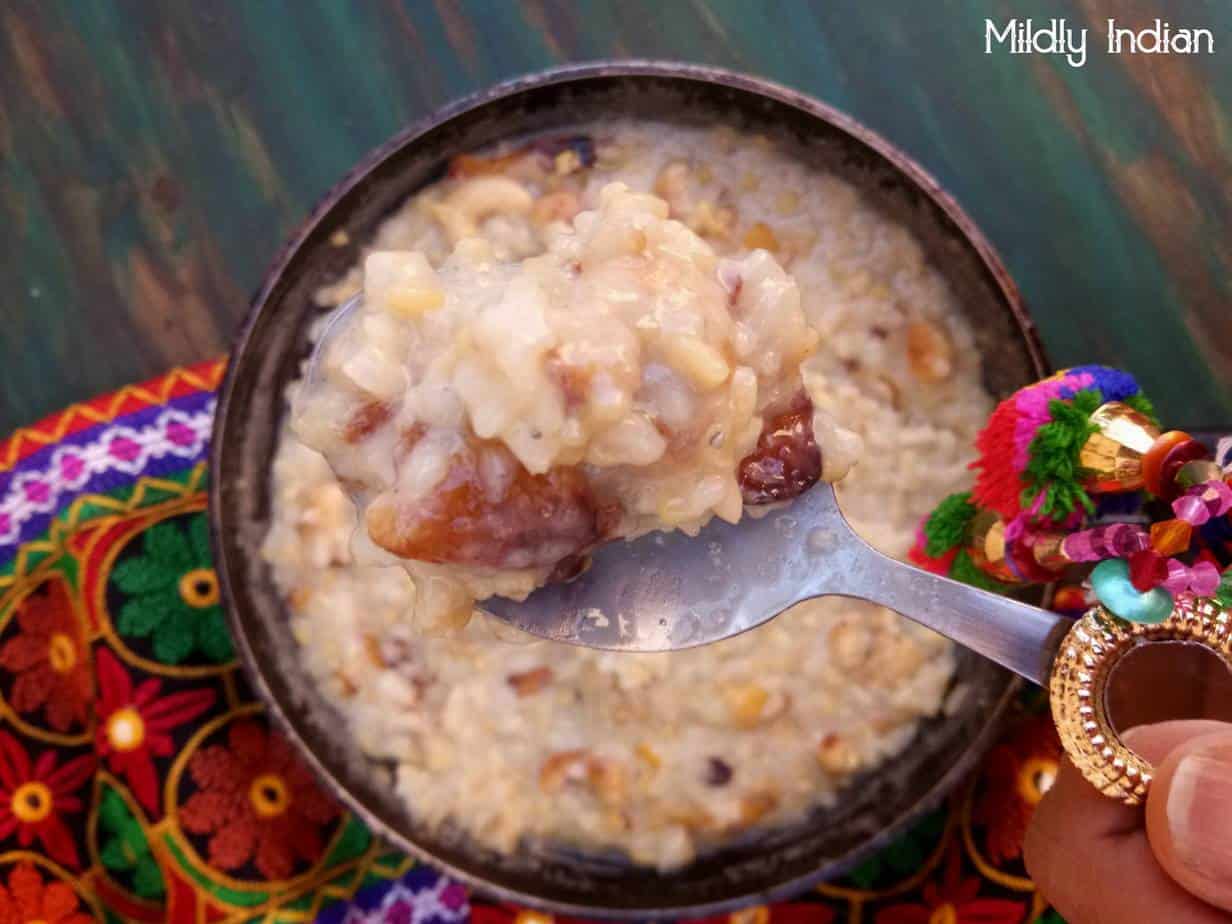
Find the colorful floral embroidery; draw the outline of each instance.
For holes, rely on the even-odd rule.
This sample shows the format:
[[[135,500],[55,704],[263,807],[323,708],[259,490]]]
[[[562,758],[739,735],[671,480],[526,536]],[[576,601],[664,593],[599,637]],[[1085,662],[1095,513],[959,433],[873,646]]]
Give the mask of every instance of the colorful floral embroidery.
[[[209,862],[232,873],[252,860],[260,874],[267,879],[285,879],[296,870],[297,860],[310,865],[320,858],[324,849],[323,828],[339,816],[339,808],[324,792],[281,735],[266,730],[255,720],[242,720],[230,726],[227,745],[205,746],[189,760],[189,774],[200,789],[181,806],[179,816],[183,830],[208,837]]]
[[[922,903],[906,903],[891,905],[878,911],[874,919],[875,924],[1020,924],[1028,911],[1022,902],[1004,899],[979,897],[982,883],[979,877],[962,877],[961,853],[956,844],[949,849],[941,880],[926,883],[922,892]]]
[[[919,870],[923,864],[937,848],[946,826],[946,814],[944,810],[937,810],[927,815],[891,844],[854,868],[842,882],[865,890],[883,888]]]
[[[0,686],[31,740],[62,743],[56,757],[18,739],[0,737],[0,851],[29,848],[74,869],[79,893],[34,863],[0,867],[0,924],[82,924],[95,918],[83,899],[97,900],[110,921],[301,919],[330,924],[409,920],[414,924],[476,923],[579,924],[580,919],[482,903],[470,906],[463,886],[379,845],[359,822],[334,807],[255,714],[254,696],[238,675],[222,670],[190,682],[175,664],[223,663],[231,656],[209,629],[222,627],[201,510],[208,417],[223,364],[215,363],[96,399],[0,442],[0,591],[21,588],[34,573],[52,572],[7,621],[0,639]],[[953,799],[946,810],[950,826],[921,829],[862,869],[865,897],[850,898],[857,874],[799,900],[712,917],[705,924],[822,924],[855,916],[863,920],[925,920],[939,922],[1023,920],[1036,898],[1025,876],[993,876],[976,845],[1017,844],[1019,823],[1000,809],[1020,796],[1014,781],[1046,782],[1047,766],[1026,767],[1018,752],[1015,773],[993,772],[982,780],[971,802]],[[71,624],[84,684],[64,686],[52,663],[51,631],[39,608],[72,615],[72,600],[86,608]],[[167,746],[178,750],[204,721],[221,721],[219,711],[235,717],[188,759],[176,795],[181,809],[163,805]],[[964,865],[931,884],[900,893],[898,884],[920,875],[916,859],[933,861],[944,832],[951,831]],[[87,727],[108,775],[97,781],[93,824],[84,825],[82,784],[96,760],[67,741],[84,739]],[[299,873],[320,864],[293,885],[263,881],[264,876]],[[94,863],[85,870],[76,861],[87,862],[82,828],[91,832]],[[91,658],[98,673],[97,716],[92,715]],[[141,665],[111,647],[118,632]],[[192,416],[190,437],[169,411]],[[1056,914],[1044,914],[1036,924],[1064,924]],[[14,694],[17,678],[28,673],[29,688]],[[54,656],[63,668],[69,659],[62,643]],[[213,701],[180,696],[213,690]],[[132,541],[133,527],[155,521]],[[193,850],[181,852],[183,834]]]
[[[157,813],[159,805],[159,786],[153,758],[170,756],[175,751],[170,731],[205,712],[215,702],[216,694],[212,689],[185,690],[159,698],[163,682],[156,678],[148,678],[134,689],[132,680],[117,658],[108,649],[99,649],[96,658],[99,687],[98,725],[96,731],[96,749],[113,772],[126,779],[140,804],[150,813]]]
[[[1049,716],[1045,714],[1023,719],[990,753],[984,766],[982,791],[973,814],[974,821],[985,826],[985,850],[993,863],[1003,863],[1021,856],[1023,840],[1034,808],[1055,779],[1062,753],[1061,745]]]
[[[151,637],[155,656],[164,663],[179,664],[196,651],[215,664],[229,661],[234,653],[219,600],[218,579],[213,569],[205,515],[196,513],[189,521],[186,532],[176,520],[163,521],[149,528],[143,535],[143,554],[119,561],[112,573],[112,580],[129,598],[120,609],[117,625],[121,633],[142,638]]]
[[[6,886],[0,886],[0,924],[91,924],[95,920],[93,915],[80,912],[80,899],[67,883],[60,881],[45,882],[42,876],[32,863],[17,864],[10,872]]]
[[[58,760],[56,751],[44,751],[33,765],[23,746],[8,732],[0,730],[0,841],[17,833],[18,845],[28,847],[37,839],[52,858],[63,865],[75,868],[79,867],[79,856],[74,838],[62,817],[63,813],[80,811],[84,804],[75,794],[93,773],[95,762],[94,754],[79,755],[57,767]]]
[[[82,640],[78,617],[64,580],[52,579],[30,594],[19,604],[14,619],[20,631],[0,647],[0,668],[16,675],[8,697],[14,710],[21,714],[29,714],[43,708],[49,726],[57,732],[66,732],[72,727],[86,725],[92,692],[89,663]]]
[[[101,829],[107,835],[100,849],[100,861],[112,874],[122,874],[131,881],[131,891],[142,898],[153,899],[164,895],[165,885],[160,868],[152,853],[141,823],[131,813],[120,795],[108,787],[103,792],[99,807],[98,816]]]

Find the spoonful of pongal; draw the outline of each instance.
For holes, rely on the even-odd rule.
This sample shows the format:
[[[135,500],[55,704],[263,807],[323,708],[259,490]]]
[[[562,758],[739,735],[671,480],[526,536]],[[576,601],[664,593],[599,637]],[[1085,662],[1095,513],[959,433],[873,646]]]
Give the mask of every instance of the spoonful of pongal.
[[[612,184],[601,192],[598,208],[559,225],[542,256],[501,264],[480,239],[464,239],[437,270],[418,252],[373,252],[364,265],[364,294],[340,310],[322,339],[294,413],[296,434],[325,456],[362,511],[359,544],[370,558],[403,564],[421,589],[414,614],[423,626],[437,626],[466,619],[477,599],[524,597],[540,586],[576,577],[600,546],[663,530],[695,535],[712,519],[738,524],[750,511],[794,498],[820,479],[840,478],[858,451],[859,438],[837,428],[811,397],[809,365],[820,336],[806,321],[796,283],[764,249],[738,259],[721,259],[707,242],[669,215],[665,201]]]
[[[516,263],[499,263],[480,239],[464,239],[437,270],[418,253],[377,252],[366,258],[363,295],[341,311],[323,338],[296,410],[295,430],[303,441],[323,453],[362,511],[358,543],[367,559],[400,564],[416,579],[416,621],[427,629],[465,621],[476,606],[531,634],[596,647],[645,651],[694,646],[746,631],[809,596],[839,594],[869,599],[902,612],[1028,676],[1041,677],[1040,648],[1059,624],[1053,614],[918,571],[875,551],[847,526],[828,482],[841,478],[860,452],[860,438],[836,426],[826,405],[834,399],[813,359],[820,338],[802,310],[798,285],[765,249],[727,260],[684,224],[669,219],[665,201],[614,184],[601,192],[598,208],[559,226],[544,254]]]

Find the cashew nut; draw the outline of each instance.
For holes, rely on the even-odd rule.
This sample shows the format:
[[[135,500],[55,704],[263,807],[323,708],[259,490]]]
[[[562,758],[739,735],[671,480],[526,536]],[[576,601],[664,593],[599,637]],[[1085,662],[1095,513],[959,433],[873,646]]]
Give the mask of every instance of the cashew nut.
[[[465,238],[477,235],[480,223],[487,217],[498,214],[524,215],[530,212],[534,198],[520,183],[507,177],[485,175],[475,177],[462,183],[441,201],[430,206],[433,217],[440,223],[453,245]]]

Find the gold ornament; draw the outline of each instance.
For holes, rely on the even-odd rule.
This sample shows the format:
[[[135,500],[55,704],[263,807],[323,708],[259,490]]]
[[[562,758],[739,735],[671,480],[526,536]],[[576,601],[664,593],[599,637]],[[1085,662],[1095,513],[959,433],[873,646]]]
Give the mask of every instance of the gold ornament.
[[[1218,656],[1232,671],[1232,615],[1212,600],[1181,597],[1170,616],[1159,624],[1137,624],[1117,619],[1101,606],[1094,607],[1075,623],[1061,643],[1050,672],[1050,698],[1054,721],[1067,755],[1084,777],[1102,793],[1134,806],[1145,801],[1154,772],[1149,762],[1123,744],[1108,715],[1106,698],[1108,682],[1117,663],[1139,645],[1154,642],[1177,641],[1201,644]]]
[[[983,572],[1004,583],[1015,584],[1021,583],[1021,579],[1017,577],[1006,561],[1007,549],[1005,536],[1006,524],[995,512],[988,510],[981,510],[972,521],[970,552],[972,560]]]
[[[1049,571],[1060,572],[1073,563],[1062,551],[1062,544],[1069,534],[1059,531],[1049,531],[1037,533],[1031,546],[1031,553],[1037,564]]]
[[[1116,401],[1103,404],[1091,414],[1090,421],[1098,427],[1080,450],[1078,462],[1085,475],[1084,488],[1095,493],[1120,492],[1140,489],[1144,484],[1143,457],[1160,435],[1160,431],[1147,417],[1128,405]]]

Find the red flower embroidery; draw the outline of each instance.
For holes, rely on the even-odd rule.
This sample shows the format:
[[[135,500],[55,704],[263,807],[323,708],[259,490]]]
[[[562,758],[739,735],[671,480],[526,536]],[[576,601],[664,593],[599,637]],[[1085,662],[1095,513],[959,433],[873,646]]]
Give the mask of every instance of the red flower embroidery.
[[[159,786],[153,758],[170,756],[175,750],[170,730],[204,713],[215,702],[216,692],[208,688],[174,693],[159,699],[163,681],[155,678],[147,679],[134,689],[132,679],[114,655],[106,648],[97,651],[96,664],[100,690],[96,747],[112,771],[127,780],[138,800],[150,813],[157,813]]]
[[[882,909],[876,915],[874,924],[1022,924],[1028,909],[1021,903],[1012,900],[978,897],[982,881],[976,877],[962,878],[961,857],[958,846],[954,844],[950,848],[941,880],[927,883],[922,892],[923,904],[897,904]]]
[[[44,585],[46,592],[28,595],[17,610],[15,618],[21,631],[0,648],[0,667],[16,675],[9,699],[14,709],[21,714],[31,713],[45,706],[47,721],[54,730],[64,732],[75,722],[79,725],[86,724],[91,696],[90,672],[76,614],[64,581],[54,580]]]
[[[974,811],[974,821],[985,826],[985,849],[992,862],[1000,863],[1020,857],[1027,828],[1036,804],[1055,779],[1062,751],[1054,726],[1047,714],[1030,717],[1014,727],[992,751],[984,764],[983,789]]]
[[[235,722],[229,730],[228,745],[206,746],[191,757],[188,768],[193,781],[201,788],[184,803],[178,816],[185,831],[209,836],[209,862],[224,870],[235,871],[253,859],[258,872],[267,879],[284,879],[293,873],[297,858],[309,864],[318,860],[324,849],[321,828],[340,814],[337,806],[323,791],[280,734],[265,731],[255,720]]]
[[[76,812],[82,810],[82,801],[74,794],[92,775],[95,764],[94,754],[83,754],[57,767],[56,751],[44,751],[33,766],[23,746],[8,732],[0,730],[0,841],[17,833],[18,844],[25,849],[37,838],[52,858],[65,866],[77,867],[79,863],[77,848],[73,837],[60,815],[66,812]]]
[[[8,878],[7,887],[0,885],[0,924],[32,924],[37,921],[46,924],[92,924],[94,916],[79,911],[79,899],[71,887],[63,881],[45,882],[36,868],[31,863],[22,863],[13,869]]]

